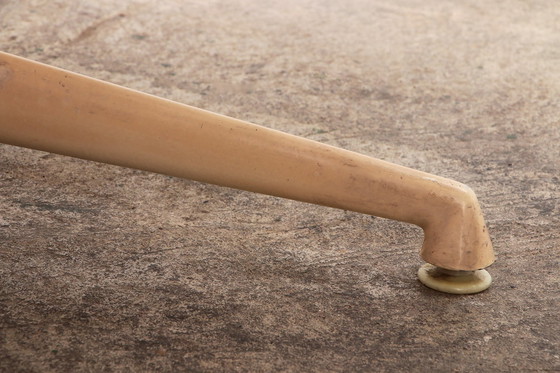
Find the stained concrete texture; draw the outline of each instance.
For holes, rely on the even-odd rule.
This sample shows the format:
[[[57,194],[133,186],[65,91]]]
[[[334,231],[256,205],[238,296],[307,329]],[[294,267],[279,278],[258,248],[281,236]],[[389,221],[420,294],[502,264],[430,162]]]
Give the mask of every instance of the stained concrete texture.
[[[416,279],[422,231],[403,223],[4,145],[0,149],[0,372],[284,371],[459,372],[560,371],[560,206],[560,3],[551,1],[341,0],[80,1],[0,0],[0,49],[133,88],[465,182],[478,193],[499,259],[490,269],[495,281],[487,292],[470,296],[445,295],[423,287]]]

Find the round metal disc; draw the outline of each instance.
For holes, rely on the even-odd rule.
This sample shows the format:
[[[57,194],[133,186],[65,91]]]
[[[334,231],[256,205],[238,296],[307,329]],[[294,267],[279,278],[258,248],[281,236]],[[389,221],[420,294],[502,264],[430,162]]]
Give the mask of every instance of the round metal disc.
[[[472,294],[484,291],[490,286],[492,279],[490,275],[486,270],[466,271],[455,271],[445,269],[426,263],[418,271],[418,278],[424,285],[435,290],[442,292],[454,294]]]

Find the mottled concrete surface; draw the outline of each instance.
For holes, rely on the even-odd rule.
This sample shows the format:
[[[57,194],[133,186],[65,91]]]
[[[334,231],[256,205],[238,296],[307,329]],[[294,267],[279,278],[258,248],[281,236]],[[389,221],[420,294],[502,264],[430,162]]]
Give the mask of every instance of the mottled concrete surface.
[[[479,194],[499,260],[490,269],[496,283],[487,292],[472,296],[444,295],[423,287],[416,279],[422,234],[418,228],[392,221],[3,145],[0,149],[0,372],[218,371],[332,371],[499,372],[560,371],[560,206],[560,4],[554,1],[326,0],[112,1],[0,0],[0,49],[137,89],[465,182]]]

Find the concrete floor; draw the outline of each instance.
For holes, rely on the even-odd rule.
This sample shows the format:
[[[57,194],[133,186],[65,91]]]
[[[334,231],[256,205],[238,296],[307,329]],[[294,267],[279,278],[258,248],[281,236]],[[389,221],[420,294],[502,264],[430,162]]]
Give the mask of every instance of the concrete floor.
[[[490,269],[496,283],[486,292],[470,296],[445,295],[425,288],[416,280],[422,231],[402,223],[9,146],[0,145],[0,372],[218,371],[527,372],[560,371],[560,119],[560,3],[548,1],[342,0],[84,1],[0,0],[0,49],[150,93],[462,181],[478,192],[499,259]]]

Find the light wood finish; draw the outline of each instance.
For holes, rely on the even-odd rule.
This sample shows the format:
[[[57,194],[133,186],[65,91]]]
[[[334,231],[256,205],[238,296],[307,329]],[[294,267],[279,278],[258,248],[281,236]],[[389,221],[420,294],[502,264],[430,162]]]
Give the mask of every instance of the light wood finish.
[[[494,261],[492,246],[476,196],[469,187],[457,182],[302,138],[118,86],[4,53],[0,53],[0,142],[101,162],[139,169],[363,213],[416,224],[424,229],[425,235],[421,255],[424,260],[440,267],[456,270],[472,270],[486,267]]]

